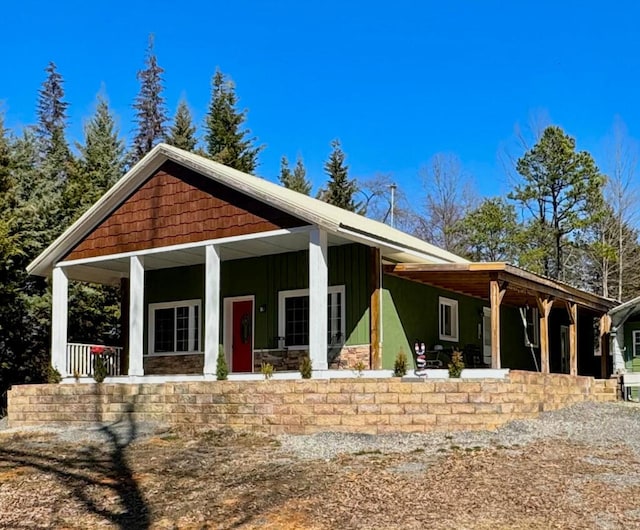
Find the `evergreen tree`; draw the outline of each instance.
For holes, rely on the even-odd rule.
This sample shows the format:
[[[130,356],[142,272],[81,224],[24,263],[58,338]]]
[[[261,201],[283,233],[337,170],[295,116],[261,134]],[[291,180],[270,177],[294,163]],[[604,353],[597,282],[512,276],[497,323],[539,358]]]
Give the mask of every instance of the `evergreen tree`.
[[[18,140],[10,139],[0,122],[0,385],[0,409],[4,407],[3,394],[10,385],[30,382],[35,383],[44,381],[47,367],[49,363],[48,351],[50,320],[50,299],[44,279],[26,275],[26,266],[44,247],[51,239],[57,228],[51,228],[48,210],[51,206],[51,197],[42,193],[42,184],[46,182],[42,175],[39,165],[41,161],[41,142],[31,133]]]
[[[64,82],[54,63],[50,62],[46,69],[47,76],[38,94],[37,112],[38,120],[36,127],[36,134],[39,141],[40,156],[45,178],[52,179],[52,186],[62,185],[66,179],[68,169],[72,159],[69,147],[65,137],[68,103],[64,101]]]
[[[489,262],[504,261],[517,264],[519,252],[522,248],[520,235],[521,231],[517,222],[515,209],[512,205],[508,204],[501,198],[487,198],[475,209],[469,212],[459,223],[459,231],[466,247],[466,257],[474,261],[485,261]]]
[[[57,143],[64,140],[64,134],[66,127],[68,103],[64,101],[64,82],[62,76],[57,70],[55,63],[50,62],[45,70],[47,74],[47,77],[39,91],[39,96],[37,106],[38,123],[36,130],[42,146],[45,155],[49,154],[59,147]]]
[[[124,155],[125,151],[124,141],[120,137],[106,98],[98,95],[95,115],[86,123],[84,130],[84,143],[76,145],[81,157],[70,176],[69,181],[64,193],[64,203],[66,216],[69,222],[75,220],[94,203],[123,175],[125,167]]]
[[[153,36],[150,36],[145,62],[145,68],[137,73],[137,78],[140,83],[140,89],[133,106],[136,112],[136,120],[137,126],[133,142],[133,151],[131,155],[131,163],[134,164],[150,151],[155,145],[164,139],[166,135],[165,126],[167,115],[163,94],[163,80],[162,75],[164,71],[158,64],[154,49]]]
[[[281,185],[285,187],[290,189],[293,177],[293,173],[290,168],[288,160],[286,156],[283,156],[281,159],[280,173],[279,178]]]
[[[306,171],[302,159],[299,155],[293,172],[289,167],[288,159],[284,155],[281,160],[281,170],[279,178],[281,184],[285,187],[306,195],[310,195],[312,185],[311,182],[306,179]]]
[[[197,143],[196,132],[196,128],[192,120],[192,116],[186,101],[181,100],[176,111],[172,125],[169,130],[166,140],[168,144],[194,153]]]
[[[237,99],[233,82],[225,77],[221,70],[216,70],[212,82],[212,95],[208,113],[205,122],[206,133],[205,138],[206,150],[209,157],[230,167],[249,173],[254,173],[258,163],[257,158],[263,146],[254,147],[255,138],[247,138],[251,131],[243,128],[247,113],[246,109],[241,111],[237,110]]]
[[[306,195],[310,195],[312,187],[311,183],[306,177],[306,169],[303,162],[301,156],[298,156],[294,169],[291,183],[290,188]]]
[[[591,155],[586,151],[576,152],[574,139],[564,133],[561,128],[553,126],[545,129],[539,141],[517,162],[517,169],[523,180],[509,196],[520,203],[529,213],[532,231],[538,238],[538,247],[542,252],[537,268],[544,274],[555,279],[568,280],[566,272],[572,268],[567,261],[569,252],[581,230],[590,225],[602,211],[603,200],[602,191],[605,179],[600,173]]]
[[[326,190],[322,190],[319,194],[319,197],[326,202],[350,211],[355,212],[357,207],[354,201],[353,197],[357,190],[357,186],[356,181],[348,179],[348,166],[344,164],[346,156],[341,147],[340,141],[336,139],[331,143],[332,151],[324,167],[325,171],[329,178]]]

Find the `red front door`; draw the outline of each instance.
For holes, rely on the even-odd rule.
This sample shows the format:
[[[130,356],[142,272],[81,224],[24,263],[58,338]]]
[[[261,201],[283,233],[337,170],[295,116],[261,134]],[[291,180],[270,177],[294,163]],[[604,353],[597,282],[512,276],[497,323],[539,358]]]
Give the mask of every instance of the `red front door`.
[[[232,355],[232,372],[253,372],[253,300],[244,300],[242,301],[233,302],[232,309],[233,332]]]

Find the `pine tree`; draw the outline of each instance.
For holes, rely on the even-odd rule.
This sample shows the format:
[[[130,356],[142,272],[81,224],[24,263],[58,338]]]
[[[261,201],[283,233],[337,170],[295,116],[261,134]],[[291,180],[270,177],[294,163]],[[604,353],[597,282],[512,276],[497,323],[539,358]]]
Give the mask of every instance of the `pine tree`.
[[[254,147],[255,138],[247,138],[251,131],[242,128],[246,118],[247,110],[237,111],[237,99],[233,82],[227,79],[221,71],[217,69],[212,81],[212,95],[208,113],[205,122],[205,142],[208,156],[214,160],[236,169],[249,173],[254,172],[258,163],[257,158],[263,146]]]
[[[69,147],[65,137],[68,103],[64,101],[64,82],[62,76],[57,70],[55,63],[50,62],[45,70],[47,76],[38,94],[37,112],[38,120],[36,127],[36,133],[39,143],[41,162],[46,178],[52,179],[54,187],[57,183],[63,183],[66,179],[68,166],[72,159]]]
[[[56,143],[64,139],[64,132],[66,127],[68,103],[64,101],[64,82],[62,76],[57,70],[55,63],[50,62],[45,70],[47,74],[47,77],[38,93],[39,97],[37,107],[38,124],[36,130],[39,138],[42,143],[44,154],[49,154],[55,149]]]
[[[49,183],[43,176],[41,165],[41,141],[30,130],[20,139],[9,138],[4,128],[0,124],[0,177],[2,181],[0,198],[0,410],[3,406],[2,398],[5,391],[10,385],[30,382],[35,383],[44,381],[46,370],[49,363],[47,348],[49,341],[50,317],[50,300],[44,279],[26,275],[26,265],[40,253],[58,230],[58,226],[53,226],[49,212],[52,207],[52,195],[43,193],[43,185]]]
[[[154,49],[154,43],[153,36],[150,36],[145,62],[145,68],[137,73],[137,78],[140,83],[140,89],[133,106],[136,112],[136,119],[137,127],[133,143],[133,151],[131,155],[131,163],[134,164],[150,151],[155,145],[164,139],[166,135],[165,124],[167,120],[167,114],[163,94],[163,80],[162,75],[164,71],[158,64]]]
[[[311,182],[306,178],[306,169],[303,162],[301,155],[297,157],[296,165],[294,168],[293,173],[290,184],[288,187],[293,190],[306,195],[310,195],[311,190],[312,186]]]
[[[603,187],[605,179],[598,169],[591,155],[586,151],[576,152],[576,140],[565,134],[561,128],[553,126],[546,128],[537,144],[518,160],[517,169],[523,181],[515,187],[509,197],[522,205],[529,212],[532,231],[538,238],[538,248],[544,251],[535,262],[527,265],[555,279],[568,280],[567,274],[571,269],[569,254],[581,230],[593,223],[603,210]]]
[[[124,141],[120,138],[115,122],[107,101],[103,96],[98,95],[95,115],[86,124],[84,130],[84,144],[76,144],[81,157],[70,176],[68,184],[64,192],[64,204],[66,216],[69,222],[75,220],[94,203],[123,175],[125,167],[124,155],[125,151]]]
[[[287,188],[291,188],[291,183],[293,178],[293,174],[289,166],[288,158],[284,155],[281,159],[281,163],[280,172],[279,178],[281,185]]]
[[[320,191],[320,197],[327,202],[334,205],[350,211],[356,211],[357,207],[354,201],[353,197],[357,190],[357,186],[356,181],[348,179],[348,166],[344,164],[346,156],[341,147],[340,141],[336,139],[331,143],[332,151],[324,167],[329,178],[326,190]]]
[[[187,151],[194,152],[197,144],[196,132],[196,128],[192,120],[192,116],[186,101],[181,100],[176,111],[172,125],[166,138],[166,142],[171,145]]]

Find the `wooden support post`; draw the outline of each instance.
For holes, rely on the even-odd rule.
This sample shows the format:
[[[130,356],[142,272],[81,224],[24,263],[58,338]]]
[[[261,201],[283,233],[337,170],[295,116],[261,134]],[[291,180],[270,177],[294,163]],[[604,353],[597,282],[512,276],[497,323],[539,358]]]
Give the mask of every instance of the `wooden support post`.
[[[369,282],[370,290],[370,369],[382,369],[381,313],[381,272],[380,249],[373,247],[370,250]]]
[[[541,357],[541,373],[550,373],[549,348],[549,332],[548,319],[553,303],[553,299],[549,297],[536,296],[536,301],[538,306],[539,314],[540,349]]]
[[[605,379],[609,377],[608,368],[608,362],[610,343],[610,338],[611,318],[607,313],[600,318],[600,342],[601,364],[601,378]]]
[[[569,357],[570,375],[578,375],[577,350],[577,322],[578,318],[577,311],[577,304],[566,301],[566,305],[569,316],[570,323],[569,328]]]
[[[506,283],[501,285],[497,280],[490,280],[490,295],[491,317],[491,367],[494,369],[501,369],[500,335],[500,306],[506,292]]]

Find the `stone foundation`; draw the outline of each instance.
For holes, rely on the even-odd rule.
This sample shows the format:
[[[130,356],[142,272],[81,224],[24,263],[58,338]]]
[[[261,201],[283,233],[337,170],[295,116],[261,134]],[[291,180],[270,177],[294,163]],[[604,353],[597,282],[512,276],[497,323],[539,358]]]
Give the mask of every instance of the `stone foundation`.
[[[252,431],[271,434],[288,433],[296,434],[333,431],[375,434],[379,433],[493,429],[511,420],[536,417],[541,411],[554,410],[582,401],[616,401],[616,379],[602,381],[587,377],[514,371],[503,380],[422,380],[413,382],[396,379],[369,379],[229,381],[141,384],[74,384],[14,386],[8,393],[8,420],[11,427],[57,423],[80,425],[98,422],[131,421],[149,421],[167,424]]]
[[[155,356],[144,356],[143,360],[144,372],[147,375],[161,375],[184,374],[202,374],[204,367],[204,354],[195,354],[193,355],[177,355]]]

